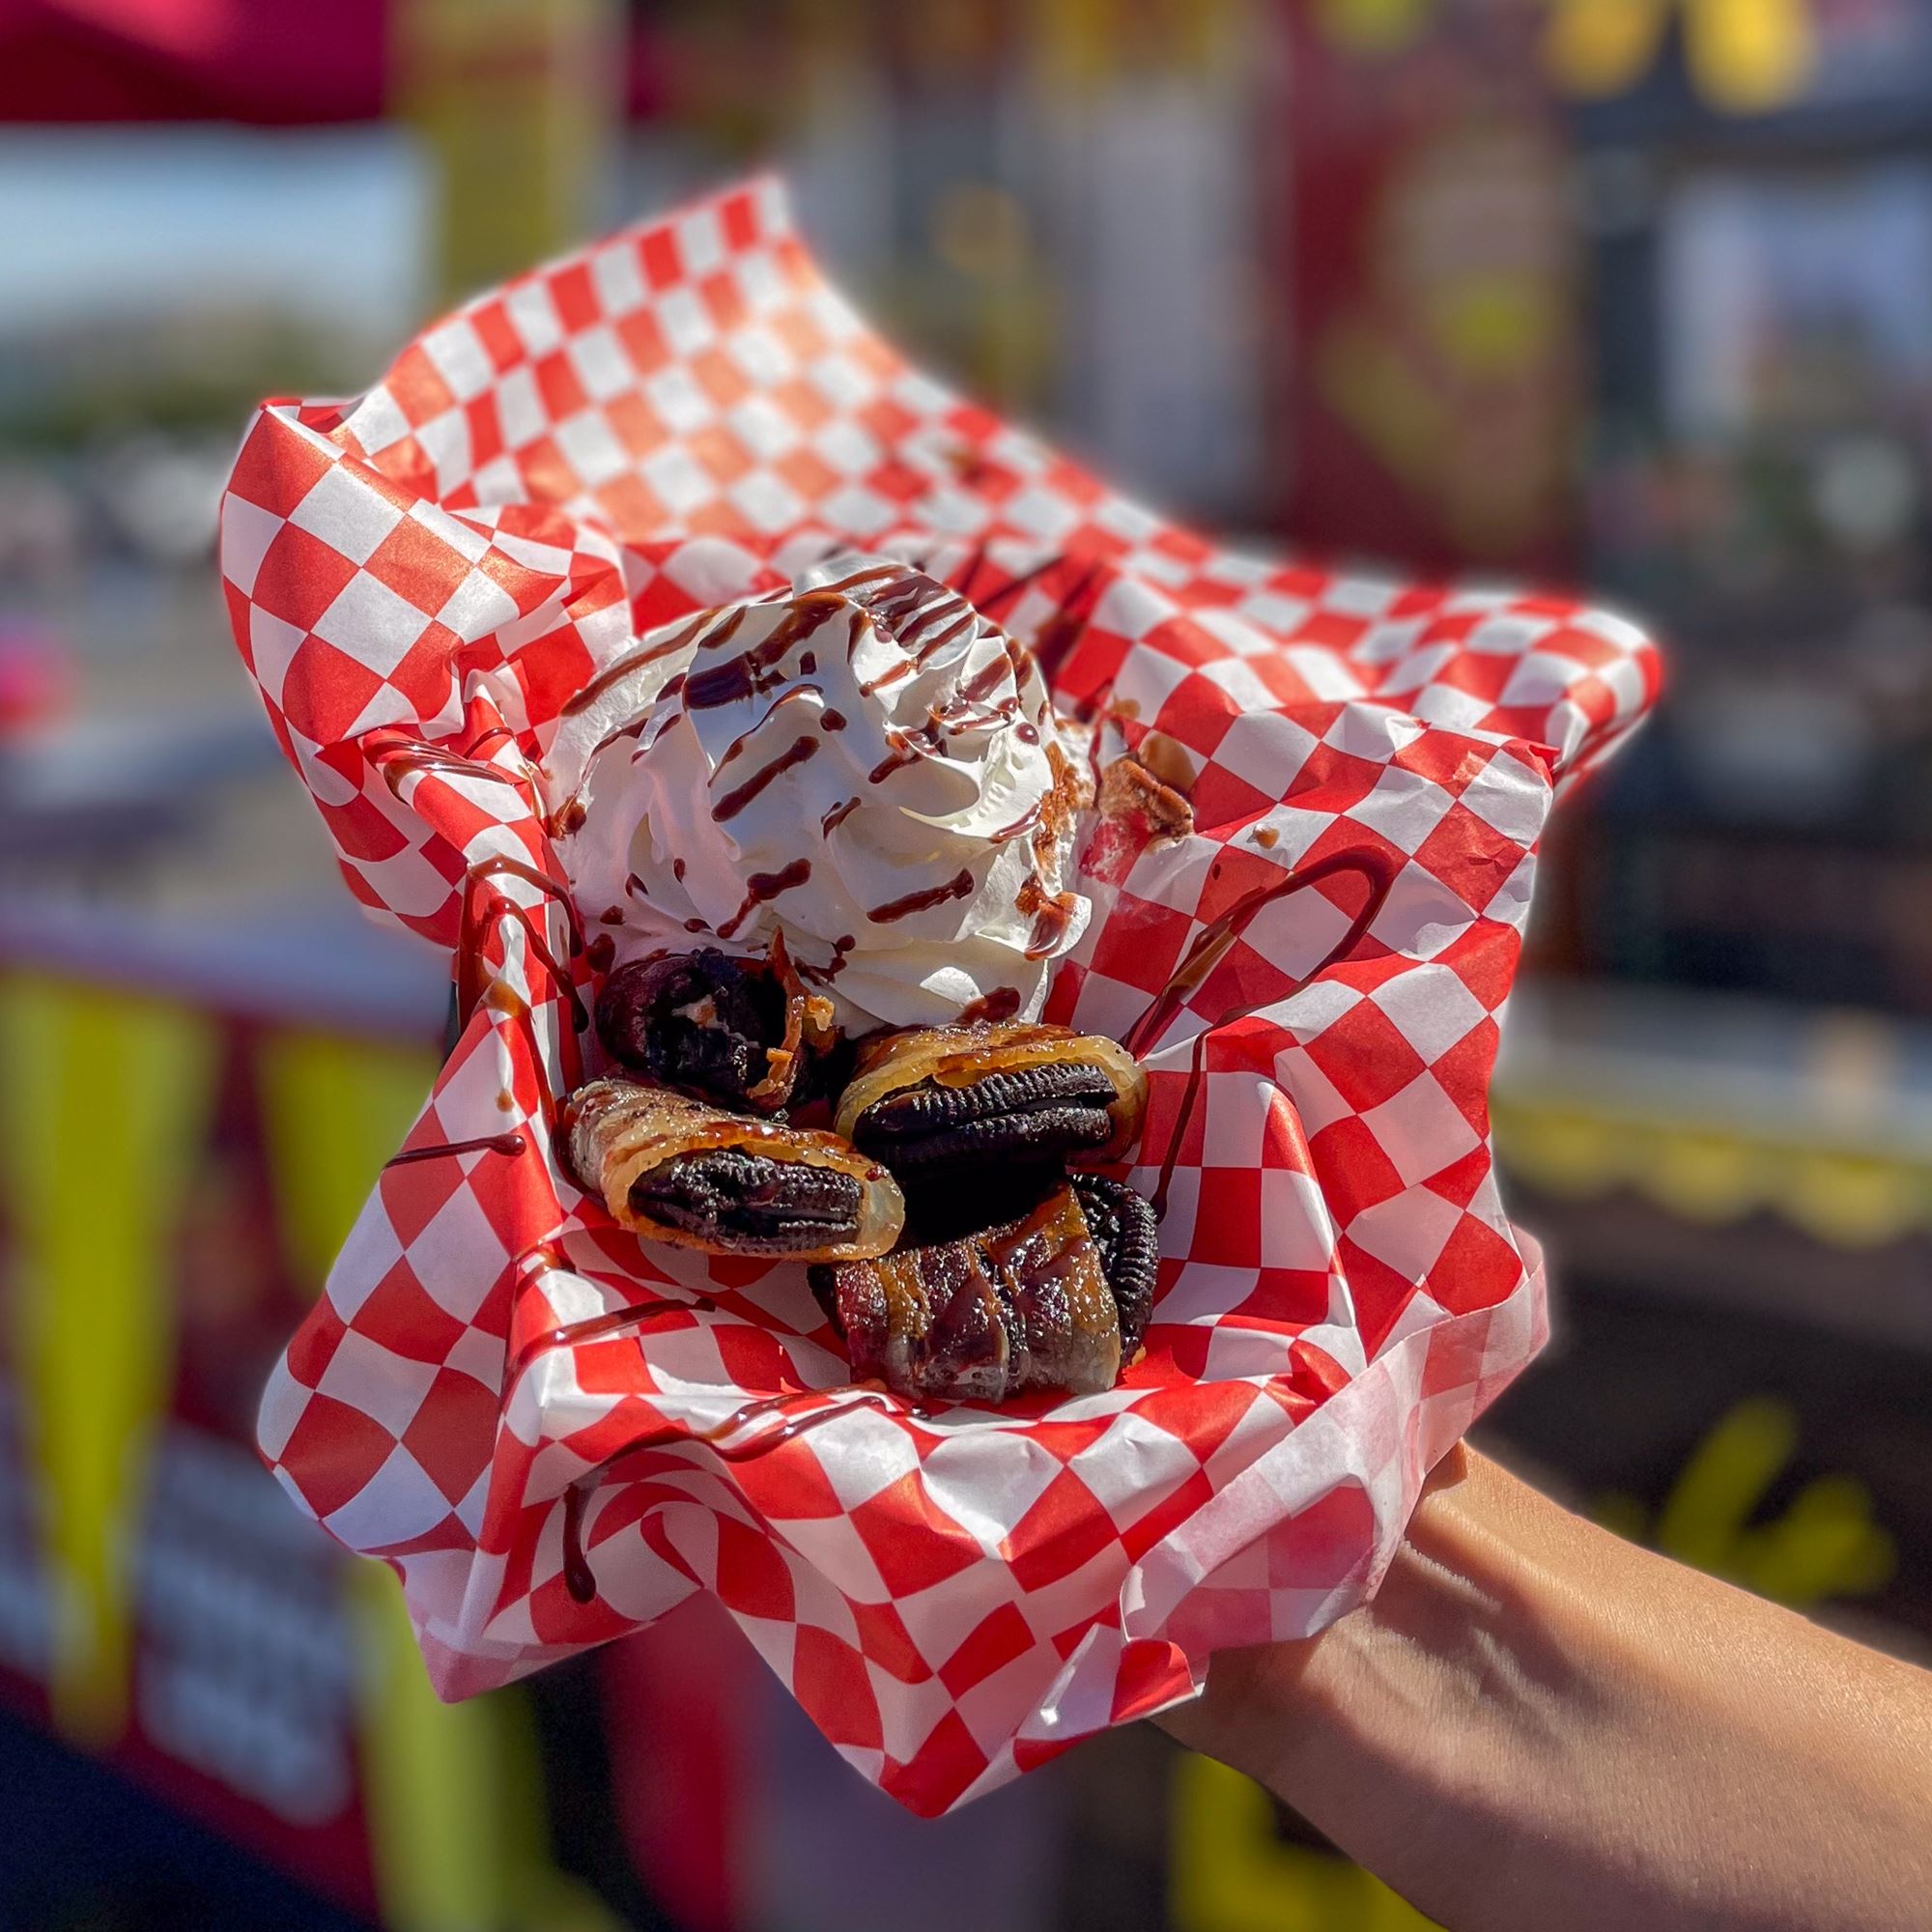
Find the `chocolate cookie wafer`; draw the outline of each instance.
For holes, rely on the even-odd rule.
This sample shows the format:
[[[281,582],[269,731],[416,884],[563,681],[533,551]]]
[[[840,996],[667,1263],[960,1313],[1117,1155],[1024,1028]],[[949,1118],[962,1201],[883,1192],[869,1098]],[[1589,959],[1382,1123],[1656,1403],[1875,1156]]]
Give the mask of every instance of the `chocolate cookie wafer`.
[[[1159,1257],[1159,1223],[1152,1205],[1126,1183],[1095,1174],[1073,1175],[1072,1182],[1118,1311],[1123,1361],[1131,1359],[1139,1348],[1151,1316],[1156,1285]]]
[[[785,955],[781,937],[774,937],[769,959],[746,959],[710,948],[626,964],[610,975],[596,1004],[596,1029],[607,1050],[621,1065],[662,1085],[735,1107],[774,1113],[790,1101],[812,1050],[830,1035],[831,1002],[806,991]]]
[[[891,1174],[837,1136],[729,1114],[680,1094],[617,1080],[599,1080],[573,1094],[566,1119],[569,1162],[582,1185],[601,1199],[618,1223],[647,1239],[712,1252],[797,1260],[850,1260],[879,1255],[891,1247],[903,1227],[904,1204]]]
[[[910,1183],[963,1170],[1024,1164],[1050,1167],[1071,1158],[1105,1159],[1123,1151],[1137,1133],[1145,1104],[1146,1077],[1116,1041],[1037,1023],[996,1022],[902,1032],[862,1048],[857,1072],[839,1099],[838,1129]]]

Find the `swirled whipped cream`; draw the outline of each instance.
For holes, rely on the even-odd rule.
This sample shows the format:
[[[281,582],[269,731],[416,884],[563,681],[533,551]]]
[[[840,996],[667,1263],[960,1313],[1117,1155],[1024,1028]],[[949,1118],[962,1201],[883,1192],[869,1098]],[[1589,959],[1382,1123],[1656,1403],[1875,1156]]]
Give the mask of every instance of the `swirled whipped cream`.
[[[587,930],[611,963],[703,944],[761,955],[778,933],[803,980],[828,993],[846,1029],[1038,1014],[1051,962],[1079,941],[1091,906],[1071,886],[1075,820],[1089,789],[1033,659],[955,591],[901,563],[849,553],[812,569],[786,590],[712,611],[642,638],[569,702],[545,761],[553,833]]]

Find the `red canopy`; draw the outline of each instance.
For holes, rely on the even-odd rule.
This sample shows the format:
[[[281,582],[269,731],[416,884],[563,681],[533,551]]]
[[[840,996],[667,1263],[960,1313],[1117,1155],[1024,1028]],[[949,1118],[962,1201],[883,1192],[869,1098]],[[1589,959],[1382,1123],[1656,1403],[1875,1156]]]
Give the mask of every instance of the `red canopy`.
[[[40,123],[215,119],[261,125],[313,124],[370,119],[383,111],[385,72],[384,0],[0,0],[0,121]]]
[[[0,0],[0,123],[78,123],[219,120],[260,126],[312,125],[368,120],[382,116],[388,97],[387,0]],[[647,117],[662,106],[662,57],[640,16],[631,18],[626,58],[626,105],[632,117]]]

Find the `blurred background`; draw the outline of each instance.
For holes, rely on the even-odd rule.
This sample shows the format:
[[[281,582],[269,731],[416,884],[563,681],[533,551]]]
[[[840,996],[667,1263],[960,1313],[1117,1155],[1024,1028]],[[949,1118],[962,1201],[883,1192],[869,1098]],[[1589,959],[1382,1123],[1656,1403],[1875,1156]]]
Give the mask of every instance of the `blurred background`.
[[[234,659],[211,556],[214,501],[247,411],[262,395],[354,393],[440,305],[572,241],[766,163],[790,175],[807,234],[861,303],[931,368],[1040,424],[1126,487],[1239,538],[1437,571],[1526,575],[1625,603],[1669,639],[1672,692],[1640,742],[1571,807],[1553,840],[1494,1111],[1514,1208],[1556,1258],[1558,1340],[1480,1432],[1490,1446],[1616,1528],[1923,1661],[1932,1649],[1932,0],[4,0],[0,12],[0,1924],[10,1928],[843,1931],[1393,1932],[1424,1921],[1239,1779],[1140,1732],[1107,1738],[940,1826],[920,1826],[845,1771],[733,1634],[692,1607],[639,1638],[466,1707],[434,1705],[385,1571],[349,1564],[281,1499],[248,1447],[256,1391],[433,1072],[445,997],[440,962],[359,923]]]

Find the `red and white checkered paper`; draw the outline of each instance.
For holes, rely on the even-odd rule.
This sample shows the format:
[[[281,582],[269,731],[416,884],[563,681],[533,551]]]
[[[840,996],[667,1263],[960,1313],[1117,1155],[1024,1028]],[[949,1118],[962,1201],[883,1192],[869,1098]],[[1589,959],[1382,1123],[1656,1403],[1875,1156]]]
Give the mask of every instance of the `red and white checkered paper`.
[[[269,403],[249,429],[224,501],[221,564],[236,638],[360,900],[447,949],[471,896],[501,994],[477,1009],[407,1142],[412,1149],[523,1129],[522,1152],[471,1152],[387,1168],[263,1401],[260,1445],[289,1492],[343,1543],[395,1565],[437,1689],[457,1698],[635,1629],[696,1590],[713,1591],[845,1758],[916,1811],[940,1813],[1096,1732],[1189,1696],[1214,1649],[1314,1633],[1374,1591],[1427,1470],[1535,1352],[1545,1333],[1544,1293],[1496,1197],[1485,1098],[1549,799],[1633,728],[1658,685],[1655,652],[1627,622],[1555,598],[1406,585],[1233,554],[1124,499],[1053,450],[907,367],[819,276],[769,181],[739,188],[512,282],[427,330],[357,403]],[[1199,1052],[1205,1073],[1178,1150],[1147,1354],[1110,1394],[923,1415],[858,1390],[798,1268],[650,1248],[616,1230],[557,1166],[538,1105],[581,1071],[569,1012],[523,921],[568,958],[567,923],[539,886],[469,869],[502,855],[554,872],[534,779],[564,699],[647,628],[778,584],[836,540],[923,559],[1040,650],[1063,704],[1101,716],[1104,758],[1159,731],[1158,763],[1191,765],[1196,833],[1175,844],[1102,833],[1082,864],[1096,916],[1054,981],[1047,1017],[1120,1037],[1148,1006],[1205,922],[1287,868],[1346,852],[1393,884],[1365,939],[1318,972],[1365,898],[1346,873],[1264,910],[1150,1053],[1151,1105],[1134,1180],[1151,1193]],[[597,1599],[574,1602],[562,1574],[566,1489],[646,1432],[661,1440],[590,1493],[583,1522]],[[563,1323],[690,1290],[714,1300],[588,1343],[547,1344]],[[728,1461],[705,1442],[749,1404],[792,1395],[737,1426],[745,1440],[827,1406],[840,1411],[760,1455]],[[426,741],[468,762],[411,759]]]

